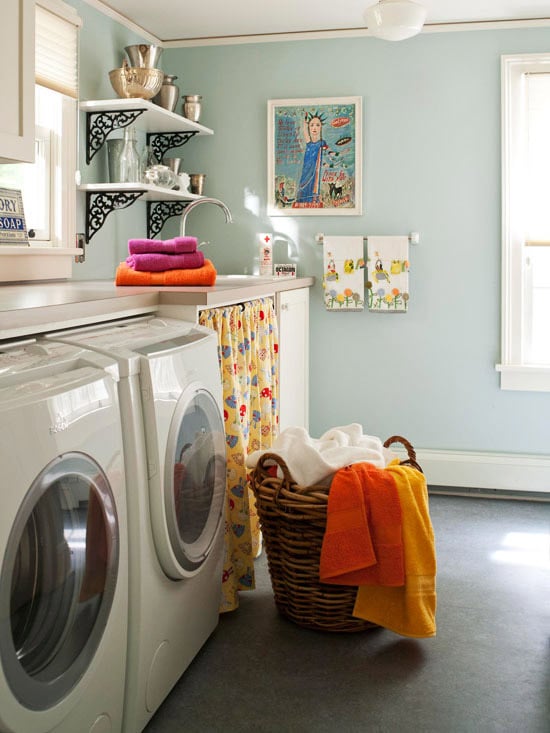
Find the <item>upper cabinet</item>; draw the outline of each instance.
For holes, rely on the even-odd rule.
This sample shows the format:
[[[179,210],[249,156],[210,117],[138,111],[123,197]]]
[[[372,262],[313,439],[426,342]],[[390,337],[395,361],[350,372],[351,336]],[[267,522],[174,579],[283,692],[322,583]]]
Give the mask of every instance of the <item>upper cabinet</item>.
[[[34,8],[34,0],[2,0],[2,40],[0,44],[0,85],[3,103],[0,115],[0,163],[25,162],[33,162],[34,158],[34,27],[35,23]]]

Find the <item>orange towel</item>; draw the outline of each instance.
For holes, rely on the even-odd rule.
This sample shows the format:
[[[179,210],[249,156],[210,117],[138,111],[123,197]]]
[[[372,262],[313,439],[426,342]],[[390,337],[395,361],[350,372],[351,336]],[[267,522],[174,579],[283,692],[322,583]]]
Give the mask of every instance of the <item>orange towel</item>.
[[[130,286],[214,286],[216,279],[217,273],[212,262],[206,258],[202,267],[191,269],[175,269],[157,272],[137,271],[128,266],[125,262],[121,262],[117,268],[115,282],[117,286],[123,285]]]
[[[326,527],[321,549],[319,575],[322,582],[353,585],[347,581],[347,575],[360,571],[376,563],[376,557],[372,543],[366,513],[363,491],[359,477],[353,468],[349,466],[337,471],[332,481],[328,497]]]
[[[436,636],[435,614],[436,606],[435,576],[436,572],[435,545],[433,529],[429,513],[426,481],[424,475],[409,466],[399,466],[397,460],[384,469],[394,477],[401,505],[405,572],[405,586],[399,587],[359,586],[353,615],[370,621],[404,636],[422,638]]]
[[[320,557],[320,581],[332,584],[401,586],[405,582],[402,539],[401,507],[394,478],[384,470],[364,461],[337,471],[331,485],[327,509],[327,524]]]

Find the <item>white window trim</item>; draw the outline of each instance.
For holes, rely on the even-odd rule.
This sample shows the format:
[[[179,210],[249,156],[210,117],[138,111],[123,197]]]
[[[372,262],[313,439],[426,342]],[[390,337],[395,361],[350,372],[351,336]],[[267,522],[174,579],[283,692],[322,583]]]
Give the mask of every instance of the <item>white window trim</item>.
[[[65,186],[62,197],[64,201],[73,200],[73,206],[63,206],[61,223],[62,239],[62,246],[40,246],[32,245],[28,247],[0,247],[0,282],[18,282],[61,279],[68,279],[72,277],[72,264],[84,251],[76,246],[76,239],[73,239],[76,232],[76,196],[75,173],[77,169],[77,147],[78,105],[67,99],[64,104],[63,115],[72,115],[74,124],[69,124],[64,135],[63,143],[70,152],[65,159],[66,172],[64,176]],[[38,4],[79,27],[83,24],[75,8],[60,0],[38,0]]]
[[[501,123],[502,135],[502,291],[501,317],[502,321],[501,346],[501,362],[495,366],[500,373],[501,390],[550,391],[550,367],[525,365],[522,361],[522,310],[525,298],[522,277],[522,253],[525,233],[521,230],[512,202],[518,198],[522,179],[517,174],[521,165],[521,158],[514,137],[514,131],[521,124],[521,112],[514,103],[524,72],[550,72],[550,53],[544,54],[514,55],[503,56],[501,61],[502,113]]]

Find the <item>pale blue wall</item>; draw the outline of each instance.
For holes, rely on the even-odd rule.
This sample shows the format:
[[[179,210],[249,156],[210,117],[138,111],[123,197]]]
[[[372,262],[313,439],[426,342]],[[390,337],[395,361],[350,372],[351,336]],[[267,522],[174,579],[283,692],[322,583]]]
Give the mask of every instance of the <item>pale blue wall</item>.
[[[275,261],[297,260],[300,273],[313,275],[319,280],[311,295],[311,433],[317,435],[331,426],[357,421],[368,431],[383,436],[397,432],[406,435],[418,447],[437,449],[550,453],[550,394],[500,391],[495,365],[500,353],[500,55],[550,50],[550,29],[531,29],[425,34],[405,42],[392,44],[366,38],[257,44],[165,50],[163,69],[178,76],[182,92],[204,95],[203,124],[214,129],[215,136],[198,138],[180,149],[185,170],[207,172],[207,193],[223,199],[232,210],[236,224],[227,227],[220,211],[206,205],[189,215],[188,231],[212,243],[208,251],[220,272],[240,272],[257,264],[253,233],[272,230],[282,237],[275,250]],[[266,217],[266,130],[268,98],[362,95],[364,108],[364,215],[356,217]],[[408,314],[326,313],[321,300],[322,252],[314,234],[402,234],[419,231],[422,242],[411,250],[410,307]],[[105,74],[117,61],[128,34],[81,3],[86,19],[83,35],[83,99],[100,92],[112,97]],[[136,204],[130,211],[115,213],[89,246],[89,261],[78,272],[79,277],[111,277],[125,250],[127,237],[145,233],[144,204]],[[176,232],[175,220],[165,225],[164,237]]]
[[[76,8],[83,22],[80,38],[80,96],[81,100],[116,98],[107,73],[112,69],[120,67],[125,56],[124,46],[143,42],[143,38],[116,23],[81,0],[66,0],[69,4]],[[91,240],[86,252],[86,263],[73,265],[73,278],[78,279],[113,279],[116,266],[127,254],[127,241],[129,237],[143,235],[145,228],[145,203],[137,203],[129,209],[108,215],[103,227]],[[80,135],[80,168],[83,183],[103,181],[108,181],[106,149],[105,145],[96,155],[89,166],[85,163],[85,116],[81,114]],[[78,193],[77,230],[83,232],[85,227],[85,199],[83,193]]]

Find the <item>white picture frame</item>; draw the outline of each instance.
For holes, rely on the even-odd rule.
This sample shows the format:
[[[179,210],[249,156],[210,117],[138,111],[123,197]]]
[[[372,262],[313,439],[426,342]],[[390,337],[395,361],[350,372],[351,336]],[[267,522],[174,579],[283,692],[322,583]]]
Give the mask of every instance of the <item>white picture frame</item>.
[[[295,216],[362,215],[362,98],[358,96],[268,100],[267,153],[268,157],[267,214],[273,216]]]

